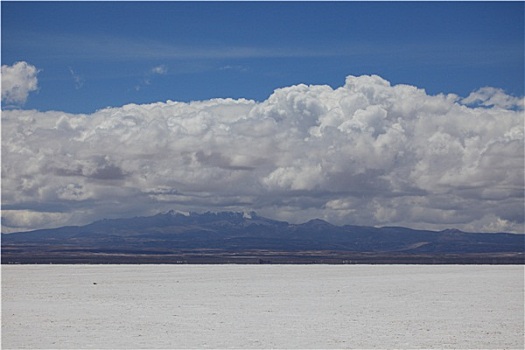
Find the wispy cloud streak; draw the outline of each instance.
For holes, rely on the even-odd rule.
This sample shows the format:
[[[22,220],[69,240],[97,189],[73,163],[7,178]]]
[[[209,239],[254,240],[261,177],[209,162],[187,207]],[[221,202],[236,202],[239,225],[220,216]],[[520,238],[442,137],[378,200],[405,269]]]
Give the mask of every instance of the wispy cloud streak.
[[[68,67],[70,73],[75,85],[75,89],[77,89],[77,90],[83,87],[84,83],[84,79],[78,74],[70,67]]]
[[[113,36],[92,36],[86,35],[25,33],[18,35],[16,43],[7,38],[6,42],[19,48],[36,49],[44,55],[50,58],[71,58],[89,60],[114,61],[149,60],[184,60],[274,58],[351,57],[355,56],[372,57],[376,55],[382,55],[394,57],[403,57],[407,60],[417,60],[426,59],[428,64],[436,64],[446,60],[447,64],[470,62],[481,65],[514,60],[518,57],[522,57],[523,45],[519,46],[503,44],[489,46],[471,45],[463,43],[460,45],[449,42],[426,44],[415,44],[382,42],[366,43],[358,42],[327,46],[319,45],[305,46],[247,46],[226,44],[204,45],[185,45],[142,38],[129,38]]]

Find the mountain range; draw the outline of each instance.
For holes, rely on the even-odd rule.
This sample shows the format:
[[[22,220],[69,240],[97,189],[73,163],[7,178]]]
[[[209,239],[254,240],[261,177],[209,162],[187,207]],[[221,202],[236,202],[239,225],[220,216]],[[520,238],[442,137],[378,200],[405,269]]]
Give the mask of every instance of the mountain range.
[[[232,212],[181,213],[172,211],[152,216],[121,219],[104,219],[85,226],[74,226],[6,234],[2,234],[2,263],[72,263],[76,262],[89,263],[154,263],[192,262],[197,263],[220,262],[276,262],[280,263],[307,262],[338,263],[345,262],[388,263],[405,262],[444,263],[469,262],[474,263],[524,263],[525,235],[505,233],[468,233],[453,229],[441,231],[418,230],[401,227],[336,226],[318,218],[301,224],[296,224],[268,219],[254,213]]]

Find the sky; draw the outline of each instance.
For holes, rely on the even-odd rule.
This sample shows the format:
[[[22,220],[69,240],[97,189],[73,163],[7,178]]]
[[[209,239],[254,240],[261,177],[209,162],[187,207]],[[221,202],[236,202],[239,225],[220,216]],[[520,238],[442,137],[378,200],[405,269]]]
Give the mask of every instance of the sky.
[[[319,217],[336,224],[393,225],[433,229],[455,227],[466,230],[524,232],[523,188],[524,2],[510,2],[22,2],[1,1],[2,120],[2,232],[88,223],[103,218],[148,215],[172,209],[183,211],[253,210],[271,218],[300,222]]]

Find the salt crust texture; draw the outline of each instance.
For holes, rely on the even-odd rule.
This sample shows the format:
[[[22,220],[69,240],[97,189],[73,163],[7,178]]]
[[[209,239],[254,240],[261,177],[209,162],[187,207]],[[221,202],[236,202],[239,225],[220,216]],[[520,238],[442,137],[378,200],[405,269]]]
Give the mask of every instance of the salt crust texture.
[[[63,348],[292,348],[413,348],[524,349],[523,299],[524,295],[524,266],[411,266],[405,265],[315,266],[181,265],[90,265],[3,265],[2,270],[2,348]]]

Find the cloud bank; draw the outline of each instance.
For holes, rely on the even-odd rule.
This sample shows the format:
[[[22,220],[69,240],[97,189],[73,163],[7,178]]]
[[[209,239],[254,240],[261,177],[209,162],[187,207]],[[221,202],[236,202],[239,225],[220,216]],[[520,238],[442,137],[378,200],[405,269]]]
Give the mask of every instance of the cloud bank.
[[[85,223],[104,218],[151,214],[172,209],[188,211],[252,210],[269,217],[299,222],[318,217],[337,224],[400,225],[417,228],[440,229],[455,227],[465,230],[524,232],[524,169],[523,100],[506,95],[500,90],[481,89],[464,99],[452,94],[432,96],[414,86],[392,84],[378,76],[347,76],[344,86],[334,89],[328,86],[299,85],[278,89],[265,101],[218,99],[185,103],[171,101],[104,109],[90,115],[22,110],[2,111],[2,170],[3,232]]]
[[[9,104],[21,105],[25,103],[30,92],[38,89],[37,75],[39,71],[35,66],[31,65],[24,61],[20,61],[11,66],[5,65],[1,65],[1,83],[2,81],[1,98],[2,102]]]

